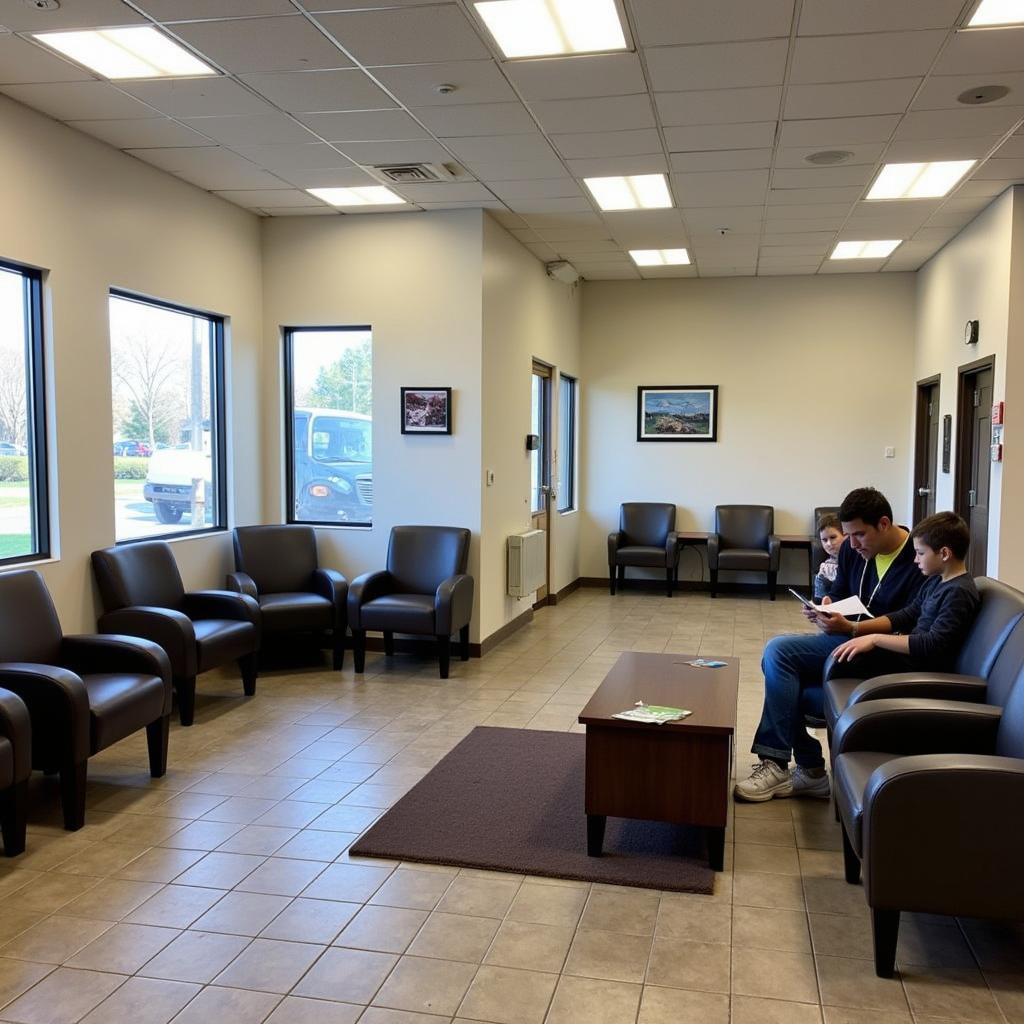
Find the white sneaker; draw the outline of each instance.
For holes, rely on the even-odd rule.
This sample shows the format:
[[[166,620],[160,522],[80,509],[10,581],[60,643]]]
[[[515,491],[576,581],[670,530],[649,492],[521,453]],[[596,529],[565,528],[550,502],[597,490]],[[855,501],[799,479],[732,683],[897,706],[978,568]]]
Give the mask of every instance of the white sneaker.
[[[810,797],[822,799],[828,799],[830,795],[830,785],[828,776],[824,769],[820,769],[821,774],[811,774],[809,770],[797,766],[791,772],[791,794],[796,797]]]
[[[752,773],[747,779],[737,783],[734,789],[735,798],[749,802],[764,802],[776,797],[781,798],[790,796],[794,791],[789,771],[778,766],[773,760],[762,760],[753,766]]]

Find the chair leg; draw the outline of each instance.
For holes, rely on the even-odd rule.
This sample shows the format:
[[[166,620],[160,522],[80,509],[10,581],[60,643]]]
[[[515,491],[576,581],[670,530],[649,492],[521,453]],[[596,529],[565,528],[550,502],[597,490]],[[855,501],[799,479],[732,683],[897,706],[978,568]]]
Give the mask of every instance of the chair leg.
[[[841,825],[843,850],[845,878],[848,883],[856,885],[860,882],[861,870],[861,863],[849,839],[844,825]]]
[[[613,565],[609,565],[609,587],[610,595],[613,596],[616,594],[616,567]]]
[[[668,568],[666,571],[667,597],[671,598],[673,593],[673,572],[672,568]]]
[[[768,572],[767,576],[768,578],[768,585],[770,600],[774,602],[776,598],[777,580],[778,572]]]
[[[354,671],[358,674],[362,674],[365,670],[366,636],[366,630],[352,629],[353,643]]]
[[[253,652],[238,659],[238,665],[242,676],[244,693],[247,696],[254,696],[256,689],[256,684],[258,672],[258,657],[257,653]]]
[[[468,623],[459,630],[460,648],[460,656],[462,661],[469,661],[470,657],[470,648],[469,644],[470,630]]]
[[[393,657],[395,653],[394,638],[394,631],[383,631],[383,636],[385,655],[387,657]]]
[[[900,918],[900,911],[871,908],[875,967],[876,975],[881,978],[892,978],[894,973]]]
[[[28,792],[28,779],[12,786],[4,798],[0,814],[5,856],[12,857],[24,853],[26,842]]]
[[[150,773],[153,778],[161,778],[166,774],[169,734],[170,714],[155,720],[147,725],[147,739]]]
[[[338,671],[342,670],[344,665],[344,655],[346,640],[346,627],[342,627],[336,628],[333,632],[332,669]]]
[[[718,569],[709,569],[710,576],[711,598],[717,598],[718,574]]]
[[[194,719],[196,688],[196,676],[176,678],[174,680],[174,687],[178,700],[180,724],[184,727],[192,726]]]
[[[76,764],[72,763],[62,766],[60,772],[61,797],[65,830],[76,831],[84,825],[87,772],[87,760]]]
[[[446,635],[442,636],[437,636],[440,678],[445,679],[449,678],[450,657],[450,637]]]

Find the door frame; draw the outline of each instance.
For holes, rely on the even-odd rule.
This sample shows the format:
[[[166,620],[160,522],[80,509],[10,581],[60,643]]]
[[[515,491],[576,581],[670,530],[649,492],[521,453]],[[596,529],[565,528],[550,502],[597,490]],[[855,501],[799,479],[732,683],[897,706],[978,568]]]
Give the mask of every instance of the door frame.
[[[941,400],[941,374],[936,374],[918,381],[916,385],[916,399],[913,490],[912,503],[915,510],[915,522],[919,518],[916,514],[920,497],[918,490],[922,483],[927,470],[929,438],[927,432],[922,429],[928,415],[925,400],[925,392],[934,387],[938,388],[938,405]],[[939,453],[936,451],[936,476],[938,475]],[[938,407],[934,415],[939,416]]]
[[[553,464],[552,457],[553,446],[552,427],[553,388],[555,373],[555,367],[533,356],[531,363],[531,387],[533,376],[539,376],[547,382],[544,388],[544,406],[542,410],[542,429],[540,453],[540,484],[544,489],[545,509],[538,512],[531,511],[531,521],[535,526],[537,517],[545,516],[545,546],[546,580],[545,586],[537,594],[537,599],[534,604],[534,609],[548,605],[551,592],[552,477]]]
[[[965,383],[967,378],[987,369],[993,372],[993,388],[995,383],[995,355],[993,354],[958,367],[956,406],[955,445],[954,510],[969,522],[969,506],[967,502],[967,492],[970,479],[971,439],[970,424],[972,420],[973,397],[969,396]]]

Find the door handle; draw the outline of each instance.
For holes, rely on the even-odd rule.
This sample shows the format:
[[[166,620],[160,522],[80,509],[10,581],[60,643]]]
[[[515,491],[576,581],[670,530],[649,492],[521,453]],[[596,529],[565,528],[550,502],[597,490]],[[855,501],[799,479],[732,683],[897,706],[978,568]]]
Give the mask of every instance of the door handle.
[[[968,491],[968,507],[974,507],[977,503],[977,492],[974,488]]]
[[[925,497],[931,494],[932,492],[931,488],[925,487],[919,487],[917,492],[919,496]]]

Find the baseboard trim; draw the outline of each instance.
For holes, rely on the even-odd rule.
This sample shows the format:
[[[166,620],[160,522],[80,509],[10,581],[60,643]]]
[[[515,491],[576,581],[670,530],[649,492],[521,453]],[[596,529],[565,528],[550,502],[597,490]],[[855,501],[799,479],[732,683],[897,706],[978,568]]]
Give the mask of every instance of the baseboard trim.
[[[474,656],[481,657],[490,651],[496,646],[533,620],[534,612],[532,608],[528,608],[521,614],[501,627],[489,636],[480,644],[470,644],[472,653],[475,647],[477,652]]]
[[[556,605],[582,586],[581,578],[578,577],[569,584],[547,598],[547,604],[552,605]]]

